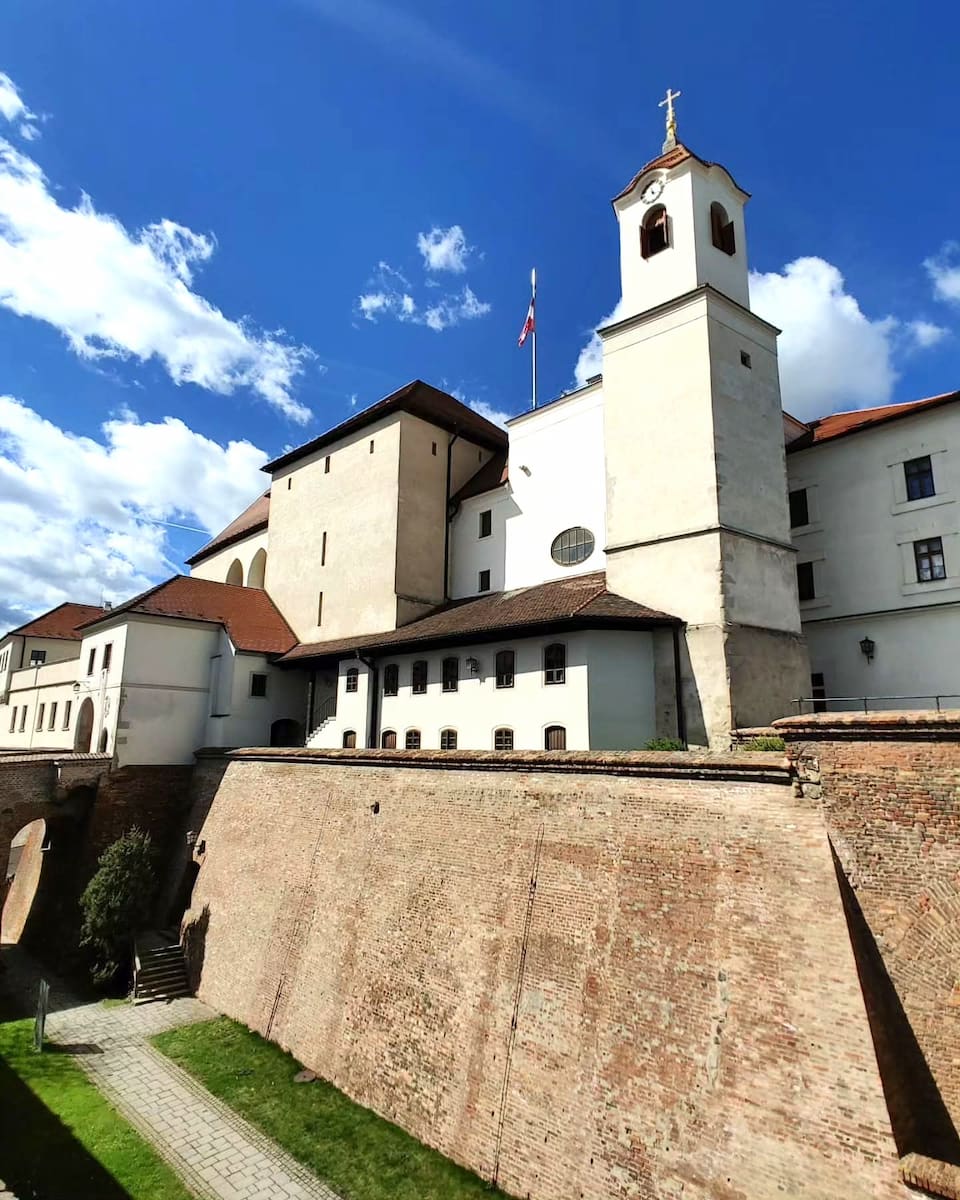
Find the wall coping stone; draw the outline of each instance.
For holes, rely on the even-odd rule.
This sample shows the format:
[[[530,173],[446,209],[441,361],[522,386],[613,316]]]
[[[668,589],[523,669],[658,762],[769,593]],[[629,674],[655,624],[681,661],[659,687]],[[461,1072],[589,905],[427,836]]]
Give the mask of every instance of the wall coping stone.
[[[939,711],[921,710],[912,711],[853,713],[820,713],[782,718],[774,722],[774,729],[788,741],[807,740],[836,741],[841,740],[924,740],[952,741],[960,739],[960,710]]]
[[[75,762],[101,762],[108,765],[112,760],[112,755],[108,753],[78,753],[58,751],[14,751],[10,752],[0,752],[0,769],[9,765],[18,765],[24,763],[51,762],[57,765]]]
[[[791,785],[792,767],[786,756],[778,752],[600,751],[470,751],[325,749],[296,747],[292,748],[206,748],[196,751],[197,760],[260,761],[364,767],[402,767],[424,769],[502,771],[528,771],[545,773],[596,774],[658,778],[682,778],[712,781],[739,781]]]

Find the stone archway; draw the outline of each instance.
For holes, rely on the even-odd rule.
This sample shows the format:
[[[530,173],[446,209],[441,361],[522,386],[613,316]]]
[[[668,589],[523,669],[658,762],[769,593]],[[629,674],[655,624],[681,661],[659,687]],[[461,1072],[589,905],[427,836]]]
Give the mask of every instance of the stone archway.
[[[94,711],[93,700],[87,696],[82,702],[79,709],[75,734],[74,749],[76,753],[89,753],[91,749],[94,719]]]
[[[270,733],[270,745],[274,747],[297,747],[303,745],[303,727],[299,721],[289,719],[280,719],[272,723]]]

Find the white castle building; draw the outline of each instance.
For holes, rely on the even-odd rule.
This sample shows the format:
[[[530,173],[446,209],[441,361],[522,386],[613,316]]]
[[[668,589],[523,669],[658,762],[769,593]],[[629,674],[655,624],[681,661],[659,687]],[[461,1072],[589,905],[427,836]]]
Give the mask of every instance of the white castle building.
[[[269,489],[188,563],[191,570],[112,610],[65,604],[0,640],[0,748],[100,748],[121,763],[189,762],[197,747],[272,744],[423,749],[631,749],[658,737],[726,748],[732,728],[758,725],[834,696],[942,696],[960,693],[959,394],[801,423],[781,411],[775,328],[750,310],[743,190],[723,167],[703,160],[675,140],[672,122],[662,154],[643,167],[613,202],[619,226],[623,317],[604,329],[602,376],[497,428],[446,393],[417,380],[267,466]]]

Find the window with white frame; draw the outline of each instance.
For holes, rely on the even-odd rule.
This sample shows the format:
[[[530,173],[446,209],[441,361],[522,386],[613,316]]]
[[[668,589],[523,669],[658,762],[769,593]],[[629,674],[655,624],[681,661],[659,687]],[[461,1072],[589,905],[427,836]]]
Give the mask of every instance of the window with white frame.
[[[549,685],[561,684],[565,683],[566,647],[561,643],[553,643],[545,647],[544,654],[544,682]]]

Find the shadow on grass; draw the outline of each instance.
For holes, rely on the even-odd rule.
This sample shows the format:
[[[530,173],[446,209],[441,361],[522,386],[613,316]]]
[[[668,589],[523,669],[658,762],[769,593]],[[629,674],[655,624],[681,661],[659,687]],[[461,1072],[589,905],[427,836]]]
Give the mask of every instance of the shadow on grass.
[[[7,1062],[0,1058],[0,1146],[2,1150],[0,1173],[6,1187],[19,1197],[34,1197],[39,1200],[130,1200],[130,1195],[77,1140],[73,1134],[37,1097]],[[52,1059],[49,1074],[52,1082],[56,1082],[57,1064]]]

